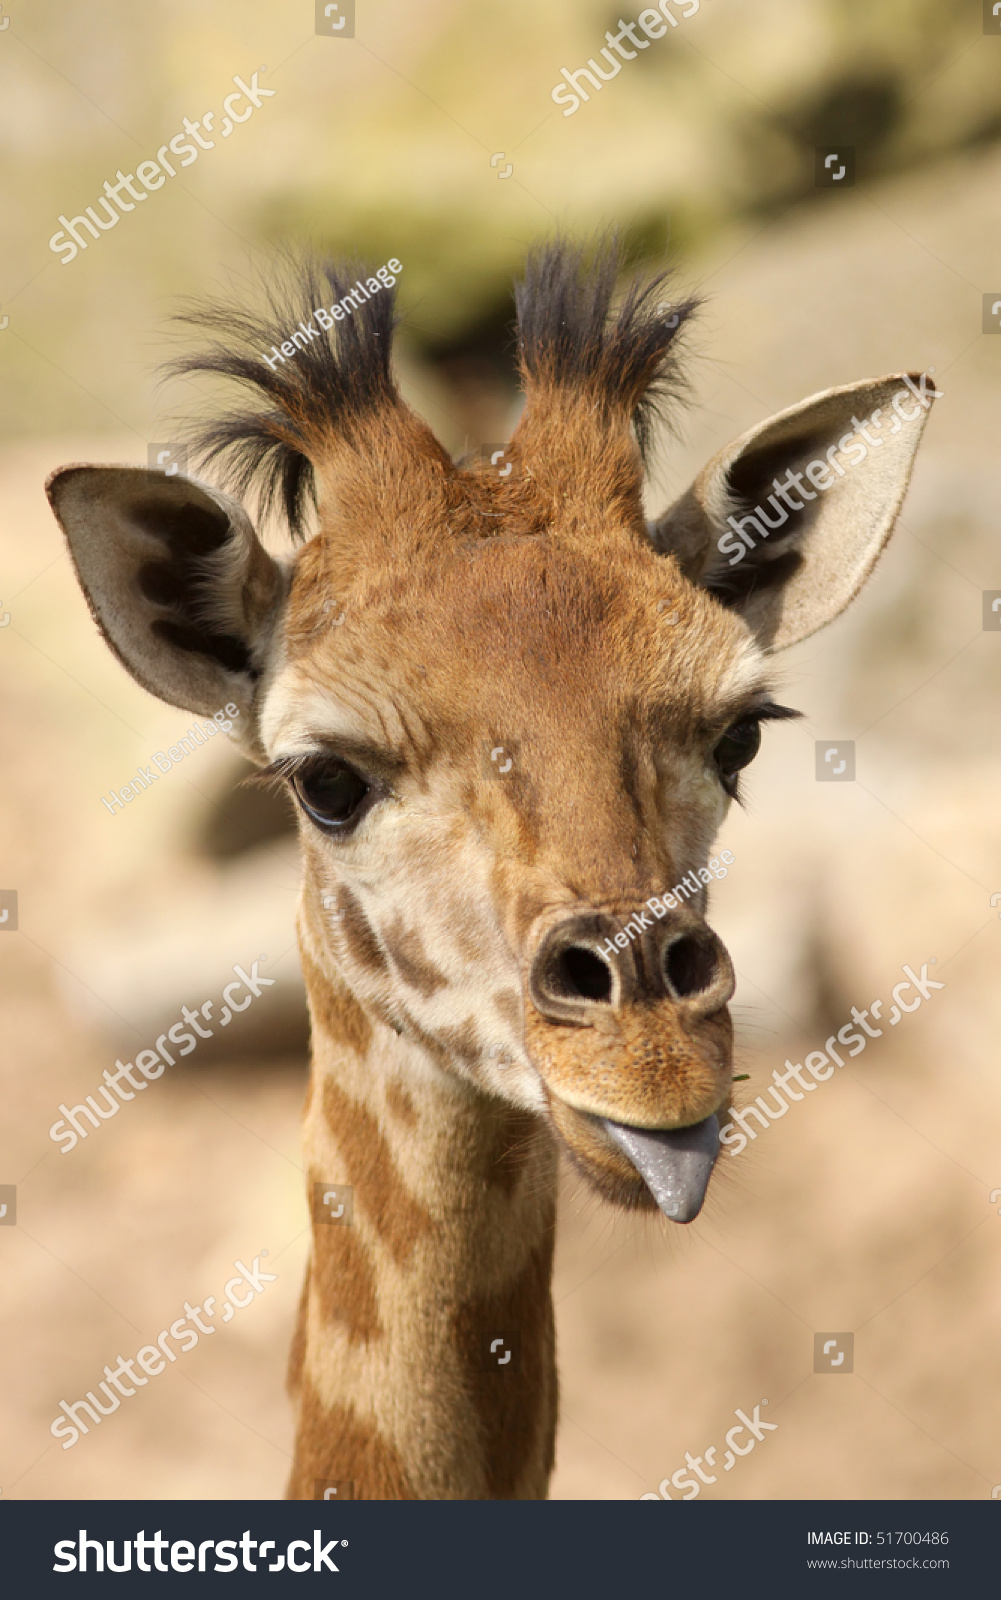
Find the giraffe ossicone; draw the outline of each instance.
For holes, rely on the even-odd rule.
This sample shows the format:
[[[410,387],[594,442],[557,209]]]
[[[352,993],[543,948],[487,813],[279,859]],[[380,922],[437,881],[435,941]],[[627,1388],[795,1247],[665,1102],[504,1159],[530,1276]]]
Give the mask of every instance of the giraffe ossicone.
[[[620,264],[614,246],[555,243],[534,252],[515,298],[525,408],[504,453],[508,474],[482,456],[455,462],[400,396],[392,372],[393,299],[388,289],[274,371],[255,358],[261,342],[342,291],[356,273],[313,261],[279,263],[260,315],[212,306],[192,317],[215,341],[179,367],[238,381],[254,398],[201,429],[199,468],[227,485],[127,466],[69,466],[47,486],[93,615],[110,647],[138,681],[166,702],[200,713],[232,701],[240,710],[231,737],[297,804],[304,874],[297,929],[314,1035],[304,1143],[310,1194],[351,1193],[351,1222],[313,1211],[312,1250],[289,1372],[299,1420],[289,1495],[308,1499],[345,1484],[355,1498],[542,1498],[548,1492],[558,1398],[551,1285],[558,1152],[609,1203],[691,1221],[711,1184],[717,1123],[731,1102],[733,967],[708,920],[703,867],[766,722],[796,714],[774,702],[770,656],[833,620],[860,590],[893,528],[923,424],[900,430],[731,569],[717,549],[728,518],[756,505],[776,472],[796,473],[820,454],[834,465],[856,409],[868,415],[899,388],[897,374],[828,390],[757,424],[715,455],[676,503],[649,525],[641,508],[645,458],[658,405],[682,396],[678,343],[695,304],[679,300],[662,316],[663,274],[615,296]],[[248,506],[283,517],[293,549],[278,558],[259,539]],[[692,875],[694,895],[622,933],[633,911]]]

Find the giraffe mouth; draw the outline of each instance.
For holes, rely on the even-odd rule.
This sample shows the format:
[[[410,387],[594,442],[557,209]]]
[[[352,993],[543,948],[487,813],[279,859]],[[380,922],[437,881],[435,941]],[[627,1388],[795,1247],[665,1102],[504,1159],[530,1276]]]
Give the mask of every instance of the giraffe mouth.
[[[717,1116],[713,1114],[696,1124],[673,1130],[652,1130],[634,1127],[604,1118],[600,1119],[605,1131],[639,1173],[663,1214],[671,1220],[681,1223],[691,1222],[701,1211],[719,1148],[719,1126]]]

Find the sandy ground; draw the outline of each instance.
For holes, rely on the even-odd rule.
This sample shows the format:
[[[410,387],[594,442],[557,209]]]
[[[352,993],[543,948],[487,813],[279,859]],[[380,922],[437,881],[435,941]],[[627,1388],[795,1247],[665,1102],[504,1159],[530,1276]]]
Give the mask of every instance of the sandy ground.
[[[722,246],[697,272],[716,292],[701,387],[707,405],[664,474],[673,490],[715,446],[760,416],[832,382],[933,362],[945,390],[894,548],[854,616],[782,664],[804,724],[772,731],[754,773],[750,803],[724,830],[737,861],[712,914],[740,972],[736,1012],[748,1101],[790,1053],[794,1061],[929,957],[945,987],[718,1172],[705,1216],[689,1231],[611,1214],[567,1182],[561,1207],[556,1292],[563,1402],[555,1498],[635,1498],[670,1478],[690,1454],[716,1462],[706,1497],[986,1498],[1001,1479],[995,1399],[1001,1374],[1001,1195],[997,1053],[999,918],[989,899],[1001,885],[997,649],[980,625],[980,591],[997,588],[995,444],[1000,342],[979,337],[979,290],[1001,243],[981,204],[999,161],[988,158],[847,199],[842,218],[825,211]],[[0,1490],[7,1497],[278,1497],[292,1440],[282,1378],[308,1236],[297,1142],[306,1063],[295,1047],[261,1055],[269,1013],[296,1006],[294,853],[274,854],[258,905],[192,846],[196,823],[229,770],[223,749],[208,747],[121,815],[109,817],[99,800],[186,721],[133,687],[94,634],[40,493],[45,470],[71,459],[129,459],[134,446],[65,438],[7,452],[0,463],[4,782],[0,789],[0,882],[19,892],[19,930],[0,937],[2,1016],[0,1183],[17,1185],[17,1225],[0,1227],[0,1338],[3,1354]],[[228,1057],[197,1054],[64,1157],[46,1134],[58,1108],[92,1090],[122,1044],[138,1044],[149,1011],[135,975],[163,957],[206,972],[197,1000],[215,993],[219,971],[264,955],[278,982],[235,1026]],[[68,1451],[48,1434],[59,1400],[77,1398],[119,1354],[129,1355],[256,1257],[276,1276],[251,1303]],[[860,781],[848,787],[813,782],[813,741],[824,736],[858,739]],[[724,1473],[725,1433],[756,1407],[773,1428]],[[814,1372],[814,1336],[854,1333],[854,1371]],[[198,967],[213,904],[221,917],[212,969]]]

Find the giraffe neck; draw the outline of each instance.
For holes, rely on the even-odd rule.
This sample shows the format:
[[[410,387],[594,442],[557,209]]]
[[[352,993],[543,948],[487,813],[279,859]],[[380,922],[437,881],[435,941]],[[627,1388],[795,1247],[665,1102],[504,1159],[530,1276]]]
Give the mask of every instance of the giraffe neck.
[[[556,1193],[556,1152],[541,1119],[484,1096],[438,1069],[427,1054],[369,1017],[345,988],[314,964],[304,947],[302,953],[313,1028],[313,1066],[305,1114],[305,1152],[312,1225],[312,1248],[290,1368],[290,1383],[299,1411],[289,1498],[313,1498],[335,1485],[338,1497],[401,1499],[544,1499],[552,1466],[556,1418],[556,1376],[551,1285]],[[325,1220],[343,1202],[342,1219]],[[324,1193],[352,1190],[324,1203]]]

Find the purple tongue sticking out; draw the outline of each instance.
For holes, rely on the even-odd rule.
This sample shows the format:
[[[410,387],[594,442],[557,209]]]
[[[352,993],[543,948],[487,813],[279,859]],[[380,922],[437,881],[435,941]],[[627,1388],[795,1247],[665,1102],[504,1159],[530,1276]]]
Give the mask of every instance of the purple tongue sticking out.
[[[719,1147],[718,1121],[714,1113],[698,1124],[674,1130],[650,1130],[633,1127],[602,1119],[605,1129],[641,1175],[665,1216],[680,1223],[691,1222],[700,1213]]]

